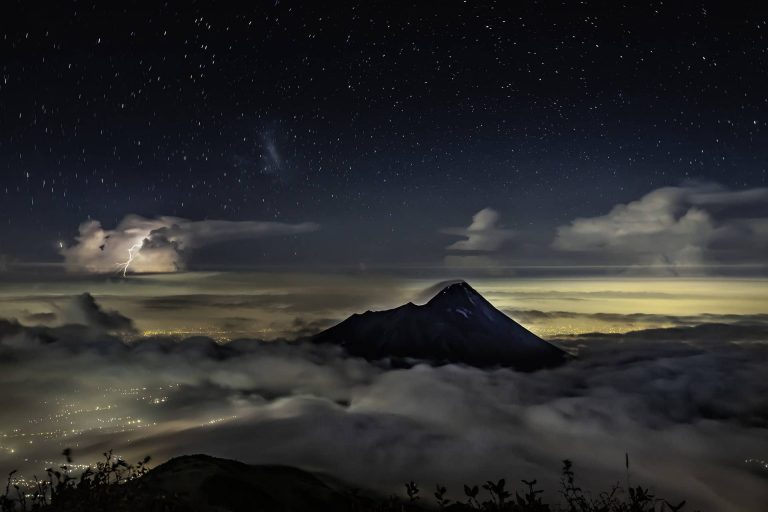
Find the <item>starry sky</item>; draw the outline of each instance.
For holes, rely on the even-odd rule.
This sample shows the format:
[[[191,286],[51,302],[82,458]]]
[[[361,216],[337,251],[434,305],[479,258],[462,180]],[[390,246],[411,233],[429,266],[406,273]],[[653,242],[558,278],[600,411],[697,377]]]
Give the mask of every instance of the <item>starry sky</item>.
[[[201,245],[187,264],[255,264],[442,265],[447,251],[458,250],[473,257],[503,254],[505,263],[590,261],[559,229],[579,218],[600,219],[614,208],[671,186],[695,199],[674,200],[673,222],[692,210],[679,204],[710,204],[701,194],[720,194],[717,205],[745,205],[739,193],[748,194],[751,211],[766,198],[768,19],[763,12],[714,3],[610,2],[449,2],[437,9],[430,3],[357,2],[326,4],[281,0],[211,7],[202,2],[105,2],[5,3],[0,28],[0,251],[7,262],[61,262],[62,245],[73,243],[81,223],[94,219],[110,230],[131,214],[152,220],[166,215],[196,221],[216,220],[318,225],[300,234],[284,229],[267,243],[260,238]],[[766,234],[764,210],[736,217],[762,220],[743,240]],[[711,261],[674,248],[675,256],[661,255],[662,261]],[[703,209],[711,226],[722,227],[720,211]],[[750,262],[741,243],[727,261]],[[696,248],[728,245],[722,239]],[[457,235],[468,238],[456,247]]]

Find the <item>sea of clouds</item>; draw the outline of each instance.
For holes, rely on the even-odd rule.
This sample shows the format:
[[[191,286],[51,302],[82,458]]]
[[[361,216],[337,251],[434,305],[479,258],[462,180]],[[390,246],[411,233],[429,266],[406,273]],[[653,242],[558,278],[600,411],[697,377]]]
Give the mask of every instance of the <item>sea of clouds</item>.
[[[20,468],[25,475],[41,471],[66,447],[73,447],[76,462],[89,463],[108,448],[131,460],[150,453],[157,463],[178,454],[203,453],[255,463],[279,463],[327,472],[360,486],[399,491],[403,481],[414,479],[428,490],[437,482],[448,485],[452,499],[461,498],[461,484],[505,477],[511,482],[535,478],[555,500],[562,458],[573,459],[581,486],[597,490],[626,481],[624,453],[629,453],[631,485],[648,485],[673,502],[688,499],[692,510],[757,511],[768,501],[768,473],[747,459],[768,459],[768,324],[759,322],[648,330],[619,335],[597,334],[558,340],[559,344],[579,355],[573,362],[556,369],[526,374],[504,369],[487,371],[456,365],[434,367],[422,363],[404,370],[345,356],[338,348],[299,343],[238,340],[222,345],[203,337],[184,339],[136,336],[131,320],[115,311],[106,311],[87,294],[74,298],[67,314],[72,323],[57,327],[37,327],[12,320],[0,320],[0,471]]]

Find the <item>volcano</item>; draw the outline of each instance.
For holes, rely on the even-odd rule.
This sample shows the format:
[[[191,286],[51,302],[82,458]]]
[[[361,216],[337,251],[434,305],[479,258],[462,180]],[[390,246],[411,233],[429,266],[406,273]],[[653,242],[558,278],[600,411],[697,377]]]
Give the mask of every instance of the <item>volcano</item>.
[[[498,310],[467,283],[462,281],[446,286],[424,305],[408,303],[395,309],[355,314],[338,324],[313,336],[313,342],[340,345],[351,355],[373,360],[389,359],[399,361],[419,360],[437,364],[460,363],[478,367],[510,367],[523,371],[531,371],[560,365],[570,358],[567,353],[540,338]]]

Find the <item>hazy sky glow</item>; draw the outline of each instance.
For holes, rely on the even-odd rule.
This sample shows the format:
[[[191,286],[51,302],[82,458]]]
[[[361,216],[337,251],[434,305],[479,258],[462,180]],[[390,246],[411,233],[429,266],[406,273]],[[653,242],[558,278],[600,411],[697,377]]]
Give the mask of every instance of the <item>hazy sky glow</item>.
[[[39,281],[31,288],[28,281],[5,283],[0,294],[0,317],[26,319],[47,319],[36,314],[57,312],[72,295],[88,290],[105,306],[119,310],[134,319],[138,330],[159,333],[209,334],[219,339],[254,337],[267,339],[290,338],[315,332],[356,312],[395,307],[408,301],[421,302],[427,299],[424,292],[442,279],[437,276],[428,278],[377,273],[291,273],[274,271],[267,273],[221,272],[148,275],[123,279],[116,276],[110,279],[69,276]],[[567,277],[568,269],[563,277],[478,277],[471,279],[472,285],[499,308],[542,336],[599,331],[620,332],[636,329],[724,321],[748,320],[750,316],[768,313],[768,281],[762,278],[742,277],[651,278],[647,277]],[[68,319],[48,316],[48,325],[59,325]]]

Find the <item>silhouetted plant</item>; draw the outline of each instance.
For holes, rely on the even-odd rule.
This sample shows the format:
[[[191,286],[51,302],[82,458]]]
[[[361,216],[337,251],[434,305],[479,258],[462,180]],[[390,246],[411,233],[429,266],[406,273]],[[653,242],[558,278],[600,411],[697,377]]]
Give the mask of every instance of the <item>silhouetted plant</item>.
[[[467,503],[470,507],[479,509],[481,504],[477,501],[477,497],[479,493],[479,486],[475,485],[471,487],[465,484],[464,489],[465,494],[468,498]]]
[[[16,501],[10,497],[10,489],[13,485],[13,477],[17,471],[14,470],[9,473],[5,489],[5,493],[0,497],[0,504],[2,512],[12,511],[15,510],[16,505]]]
[[[521,510],[537,511],[545,512],[550,510],[550,507],[542,502],[541,494],[543,494],[543,490],[538,490],[534,489],[537,482],[536,480],[529,481],[523,480],[522,481],[528,488],[527,492],[522,496],[516,492],[516,500],[517,506],[521,508]]]
[[[409,482],[405,483],[406,492],[410,502],[412,503],[417,501],[419,498],[418,493],[419,495],[419,489],[417,485],[413,480]]]
[[[496,484],[491,481],[487,481],[482,487],[488,491],[491,498],[491,501],[487,503],[490,508],[503,509],[506,499],[512,496],[505,489],[506,482],[505,479],[500,479]]]
[[[32,489],[25,489],[14,479],[15,471],[9,475],[5,493],[0,498],[0,511],[5,512],[70,512],[105,510],[119,511],[131,509],[146,510],[176,510],[180,504],[174,497],[158,496],[145,492],[139,479],[149,471],[148,465],[150,458],[146,457],[134,465],[130,465],[110,451],[103,454],[104,458],[93,467],[88,467],[77,477],[73,476],[71,450],[67,449],[62,454],[66,460],[66,464],[46,470],[47,480],[40,480],[35,475]],[[127,490],[123,484],[135,481],[136,485]]]
[[[447,492],[447,488],[438,484],[436,486],[436,491],[433,493],[440,509],[441,510],[450,504],[451,500],[447,499],[445,496]]]

